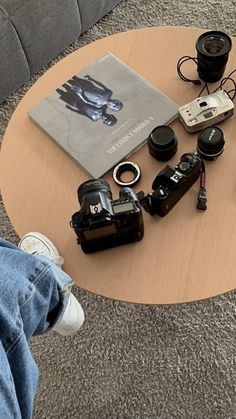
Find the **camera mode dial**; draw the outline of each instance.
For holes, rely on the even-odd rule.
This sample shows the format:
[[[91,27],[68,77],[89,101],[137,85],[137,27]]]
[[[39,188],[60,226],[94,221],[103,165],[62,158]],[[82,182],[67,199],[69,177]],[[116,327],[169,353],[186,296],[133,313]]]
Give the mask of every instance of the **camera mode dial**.
[[[180,171],[184,173],[189,171],[190,167],[191,167],[189,162],[186,162],[184,161],[180,163],[178,167]]]
[[[168,188],[165,187],[161,185],[159,185],[155,190],[154,194],[160,199],[165,199],[168,195]]]

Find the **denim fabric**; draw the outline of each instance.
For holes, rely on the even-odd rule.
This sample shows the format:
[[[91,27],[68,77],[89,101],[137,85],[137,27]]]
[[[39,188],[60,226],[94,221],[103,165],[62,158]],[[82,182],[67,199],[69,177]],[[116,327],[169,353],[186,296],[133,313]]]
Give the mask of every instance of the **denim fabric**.
[[[1,419],[27,419],[32,417],[33,404],[38,380],[38,369],[30,351],[28,344],[30,337],[50,330],[61,315],[66,306],[72,281],[70,277],[55,265],[45,258],[29,255],[8,242],[0,238],[0,412]]]

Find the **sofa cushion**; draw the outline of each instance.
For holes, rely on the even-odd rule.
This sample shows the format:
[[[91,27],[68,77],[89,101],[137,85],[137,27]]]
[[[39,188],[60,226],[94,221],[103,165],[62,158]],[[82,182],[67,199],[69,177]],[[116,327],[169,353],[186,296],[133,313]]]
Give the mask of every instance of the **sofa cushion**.
[[[77,0],[49,0],[0,0],[1,4],[5,10],[17,33],[22,45],[32,74],[36,72],[63,50],[79,36],[81,32],[81,28],[80,15],[78,7]],[[1,27],[1,34],[4,32]]]
[[[14,27],[11,22],[8,18],[4,9],[0,7],[0,24],[1,32],[0,41],[1,63],[5,65],[0,65],[0,103],[12,90],[12,85],[16,89],[25,82],[25,80],[29,78],[30,74],[28,63],[26,57],[22,48],[21,42]]]

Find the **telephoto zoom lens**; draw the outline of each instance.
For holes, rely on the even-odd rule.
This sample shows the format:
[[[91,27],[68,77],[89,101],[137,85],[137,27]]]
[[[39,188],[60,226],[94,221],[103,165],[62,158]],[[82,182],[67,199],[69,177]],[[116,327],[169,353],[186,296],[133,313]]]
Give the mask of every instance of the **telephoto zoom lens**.
[[[232,47],[232,42],[230,37],[226,33],[219,31],[209,31],[204,33],[198,38],[196,43],[197,55],[197,69],[199,76],[202,81],[212,83],[217,81],[221,79],[224,73],[229,54]]]

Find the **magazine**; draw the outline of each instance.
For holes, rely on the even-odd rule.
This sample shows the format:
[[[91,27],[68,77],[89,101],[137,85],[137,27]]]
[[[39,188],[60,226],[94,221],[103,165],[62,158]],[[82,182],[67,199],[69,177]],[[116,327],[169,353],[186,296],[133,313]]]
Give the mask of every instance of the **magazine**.
[[[72,77],[41,101],[28,112],[29,117],[41,128],[83,169],[93,178],[101,177],[121,161],[126,159],[145,143],[150,132],[158,125],[167,125],[178,116],[178,107],[173,101],[111,53],[107,53],[83,69],[79,74]]]

